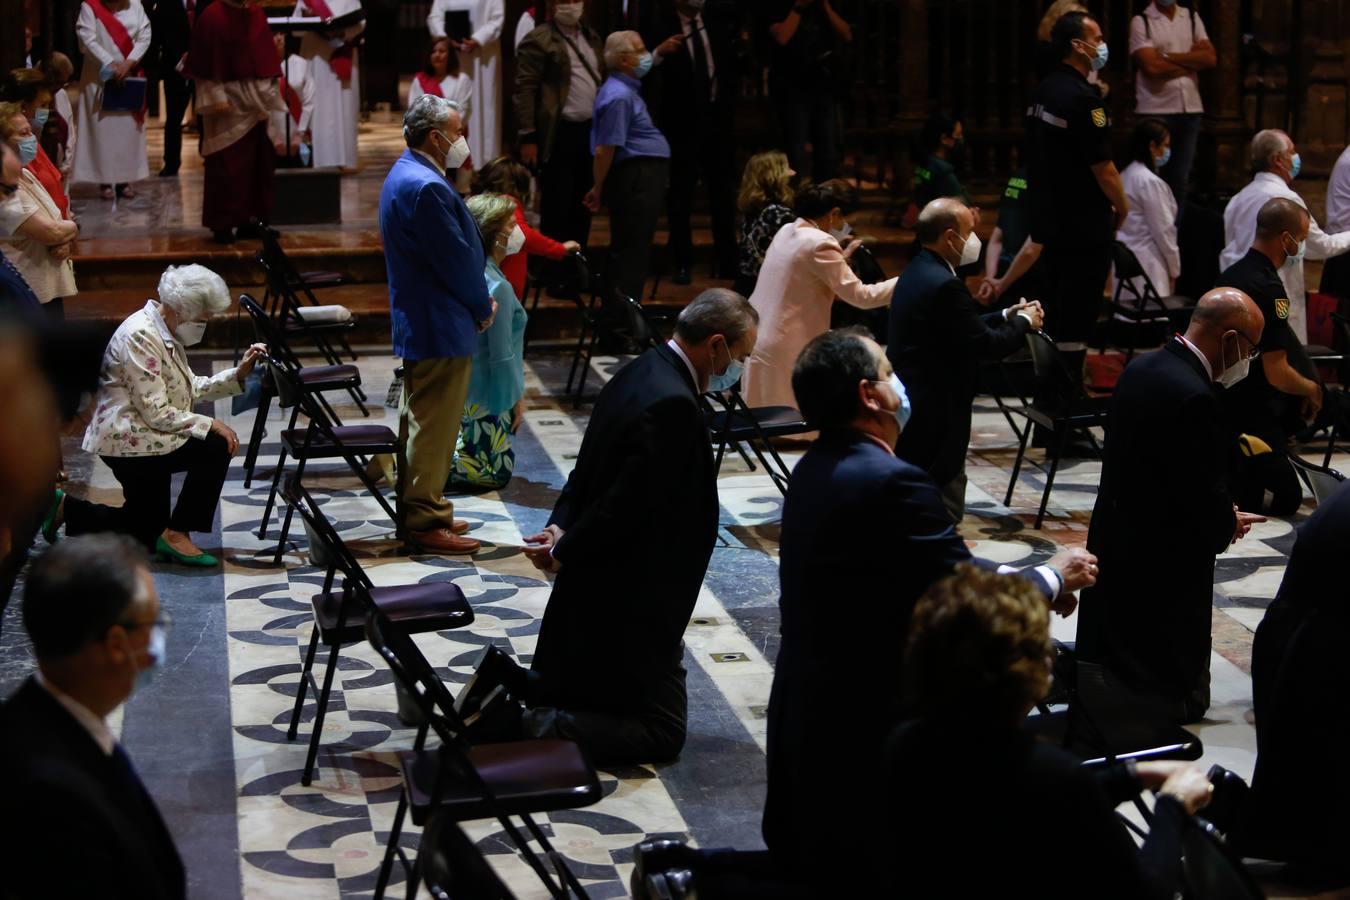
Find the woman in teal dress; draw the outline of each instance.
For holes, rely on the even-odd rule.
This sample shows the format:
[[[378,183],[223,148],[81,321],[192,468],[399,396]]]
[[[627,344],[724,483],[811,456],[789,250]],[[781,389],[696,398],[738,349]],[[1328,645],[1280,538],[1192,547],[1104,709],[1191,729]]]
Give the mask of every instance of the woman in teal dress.
[[[478,336],[472,364],[472,375],[449,485],[460,490],[490,490],[503,488],[512,476],[514,464],[513,438],[524,411],[523,343],[527,314],[499,267],[503,258],[520,251],[525,238],[515,219],[515,200],[502,194],[486,193],[471,197],[466,203],[482,234],[486,258],[485,278],[489,293],[499,306],[493,324]]]

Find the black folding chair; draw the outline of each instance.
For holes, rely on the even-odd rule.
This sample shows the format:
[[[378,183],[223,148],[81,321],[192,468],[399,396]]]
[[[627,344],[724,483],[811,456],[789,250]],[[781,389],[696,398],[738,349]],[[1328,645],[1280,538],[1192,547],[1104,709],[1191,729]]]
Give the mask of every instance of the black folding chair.
[[[356,393],[361,383],[360,371],[355,365],[349,364],[304,367],[289,345],[284,333],[279,331],[260,305],[249,294],[240,294],[240,305],[250,317],[257,340],[267,345],[269,354],[290,367],[336,425],[342,423],[323,394],[326,390],[346,390],[363,414],[368,417],[369,412]],[[266,421],[276,389],[271,379],[265,375],[262,379],[262,389],[244,461],[244,488],[250,487],[259,452],[266,429]],[[288,428],[294,428],[299,409],[298,405],[293,409]]]
[[[1056,473],[1069,436],[1075,431],[1083,431],[1092,445],[1100,454],[1100,448],[1090,430],[1093,426],[1105,426],[1108,398],[1092,397],[1087,394],[1081,379],[1071,372],[1054,342],[1043,330],[1028,333],[1027,338],[1038,387],[1036,397],[1057,399],[1033,399],[1031,403],[1014,412],[1028,419],[1028,425],[1021,433],[1018,450],[1005,499],[1005,505],[1010,506],[1029,440],[1034,430],[1031,425],[1039,425],[1052,433],[1055,447],[1047,453],[1051,462],[1034,528],[1041,528]]]
[[[280,232],[254,220],[262,243],[261,257],[265,267],[279,274],[288,289],[287,293],[294,307],[289,311],[314,328],[326,339],[334,338],[353,361],[358,357],[349,345],[346,334],[353,326],[350,310],[335,304],[320,304],[313,291],[340,286],[346,282],[339,271],[298,271],[290,260],[280,242]]]
[[[1346,477],[1338,471],[1329,467],[1316,465],[1291,454],[1288,458],[1297,473],[1314,497],[1315,504],[1319,506],[1333,494]]]
[[[389,516],[401,535],[401,518],[366,472],[367,457],[383,454],[397,454],[400,445],[398,435],[385,425],[373,424],[347,426],[334,424],[294,372],[279,361],[269,357],[267,363],[276,387],[280,406],[285,410],[297,406],[308,419],[306,428],[285,428],[280,435],[281,448],[257,536],[264,540],[288,454],[296,460],[295,480],[301,483],[307,463],[313,460],[344,460]],[[288,503],[274,558],[276,564],[280,564],[293,513]]]
[[[1113,313],[1134,329],[1162,326],[1160,338],[1169,333],[1184,331],[1195,306],[1191,298],[1179,295],[1162,296],[1144,270],[1133,251],[1121,241],[1113,243],[1114,272],[1116,284],[1114,294],[1108,305]],[[1131,340],[1126,348],[1126,362],[1131,359],[1135,351],[1135,341]]]
[[[288,281],[284,270],[275,259],[260,251],[255,257],[264,271],[266,288],[263,306],[278,328],[293,340],[311,344],[328,365],[339,365],[344,359],[334,348],[334,341],[345,349],[345,335],[353,329],[355,323],[349,318],[338,318],[312,321],[300,312],[302,307],[297,297],[296,290]],[[308,309],[318,309],[325,312],[340,309],[340,307],[310,307]]]
[[[741,444],[748,445],[782,494],[786,493],[791,472],[773,445],[771,439],[808,433],[814,430],[795,408],[784,406],[748,407],[737,385],[724,392],[710,392],[704,395],[705,417],[712,442],[716,445],[715,470],[719,474],[728,445],[736,449],[753,472],[756,466],[745,454]],[[716,402],[722,410],[715,410],[709,401]]]
[[[1350,382],[1350,368],[1344,355],[1340,355],[1339,384],[1325,384],[1325,404],[1331,407],[1331,423],[1328,433],[1328,439],[1322,465],[1328,467],[1336,447],[1336,438],[1350,432],[1350,423],[1347,423],[1347,407],[1350,407],[1350,390],[1346,389]],[[1350,318],[1333,311],[1331,318],[1341,338],[1340,344],[1350,350]],[[1314,362],[1331,362],[1334,358],[1324,357],[1312,357],[1311,353],[1314,348],[1310,345],[1307,349]],[[1327,350],[1334,355],[1335,351]]]
[[[439,748],[399,753],[403,787],[374,892],[376,898],[382,897],[396,856],[402,863],[408,876],[407,896],[412,898],[421,879],[420,860],[410,862],[398,842],[405,816],[421,827],[434,810],[454,822],[495,819],[553,898],[588,895],[532,814],[589,806],[601,799],[598,777],[579,747],[571,741],[548,739],[470,745],[464,735],[464,723],[454,709],[454,699],[411,638],[393,628],[383,614],[375,611],[367,618],[366,635],[372,646],[390,668],[396,680],[441,742]],[[543,850],[562,884],[551,875],[513,820],[518,817]]]
[[[423,831],[417,856],[422,879],[430,895],[437,900],[456,900],[461,897],[476,900],[515,900],[514,895],[491,867],[481,851],[475,846],[452,816],[433,812]]]
[[[312,688],[317,702],[301,784],[310,785],[341,647],[364,640],[364,619],[373,607],[387,617],[391,626],[408,635],[468,627],[474,620],[473,611],[459,586],[449,582],[428,582],[376,587],[311,495],[294,477],[289,478],[283,494],[290,508],[299,513],[308,541],[309,564],[325,569],[323,588],[310,598],[314,622],[297,689],[295,704],[287,734],[288,740],[295,740],[307,691]],[[311,671],[319,643],[330,648],[323,684],[320,689]],[[343,576],[342,590],[336,594],[332,589],[337,573]],[[372,608],[362,607],[358,600],[369,599]]]
[[[565,288],[573,295],[572,299],[575,303],[592,290],[591,273],[588,261],[583,252],[575,251],[564,257],[563,264],[556,269],[566,276]],[[523,343],[527,350],[536,327],[536,315],[547,288],[545,278],[529,269],[525,287],[525,297],[521,298],[522,305],[527,307],[528,317]],[[583,328],[587,327],[584,314],[582,320]],[[578,307],[584,310],[584,304],[579,302]]]

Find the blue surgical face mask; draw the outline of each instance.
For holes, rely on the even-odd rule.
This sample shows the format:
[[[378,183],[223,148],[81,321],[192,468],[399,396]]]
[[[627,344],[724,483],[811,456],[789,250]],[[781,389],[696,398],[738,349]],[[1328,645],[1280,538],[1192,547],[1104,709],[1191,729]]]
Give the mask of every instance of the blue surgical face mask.
[[[1306,240],[1297,242],[1296,241],[1297,249],[1296,253],[1287,256],[1284,265],[1301,265],[1304,261],[1306,249]],[[1292,236],[1289,237],[1292,241]]]
[[[643,78],[651,71],[654,62],[651,52],[644,51],[640,54],[636,64],[634,74],[639,79]]]
[[[310,145],[306,143],[301,143],[299,150],[299,156],[302,166],[309,167],[312,155]]]
[[[31,121],[32,126],[35,131],[41,131],[49,119],[50,113],[49,109],[44,108],[36,110]]]
[[[1297,178],[1301,170],[1301,156],[1296,152],[1291,156],[1290,178],[1291,180]]]
[[[166,648],[166,634],[164,628],[161,624],[155,623],[151,628],[147,652],[152,659],[149,666],[139,671],[136,676],[135,689],[140,690],[146,688],[153,679],[158,670],[162,667],[165,658]]]
[[[1104,68],[1107,64],[1109,57],[1109,49],[1107,43],[1104,41],[1095,47],[1095,55],[1088,61],[1092,70],[1098,71]]]
[[[905,388],[898,375],[893,372],[886,381],[899,398],[899,404],[893,413],[901,432],[905,427],[912,416],[912,408]],[[884,383],[879,381],[873,383]]]
[[[1166,166],[1171,158],[1171,147],[1169,146],[1163,149],[1162,154],[1155,159],[1155,167],[1160,169]]]
[[[729,390],[739,384],[743,373],[743,365],[741,361],[731,358],[725,371],[720,375],[715,373],[710,376],[708,390],[719,392]],[[729,346],[727,352],[730,357]]]
[[[38,141],[36,136],[29,136],[18,139],[18,151],[21,163],[24,165],[31,163],[36,157],[38,149]]]

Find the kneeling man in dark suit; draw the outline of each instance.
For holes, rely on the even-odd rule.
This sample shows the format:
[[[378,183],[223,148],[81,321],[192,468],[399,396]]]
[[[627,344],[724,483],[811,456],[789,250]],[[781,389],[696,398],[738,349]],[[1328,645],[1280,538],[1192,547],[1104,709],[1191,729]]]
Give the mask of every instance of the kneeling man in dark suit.
[[[1229,493],[1228,466],[1237,437],[1224,419],[1215,382],[1230,386],[1244,377],[1260,345],[1264,319],[1253,299],[1237,288],[1218,288],[1201,297],[1187,330],[1157,351],[1137,356],[1125,369],[1115,388],[1108,413],[1104,461],[1087,546],[1100,558],[1101,574],[1097,587],[1083,594],[1077,633],[1077,654],[1081,660],[1103,664],[1128,690],[1153,703],[1159,713],[1181,724],[1201,719],[1210,703],[1209,670],[1215,557],[1264,518],[1240,511]]]
[[[539,569],[558,574],[543,619],[530,673],[520,670],[500,651],[487,650],[476,675],[460,695],[461,712],[469,713],[498,684],[529,707],[523,722],[524,737],[560,737],[577,741],[597,765],[635,764],[670,760],[679,754],[686,737],[686,697],[682,635],[693,610],[716,539],[719,504],[711,445],[699,398],[716,375],[721,383],[736,379],[757,338],[758,315],[745,298],[727,289],[708,289],[680,313],[673,339],[640,355],[608,382],[598,396],[573,470],[543,532],[525,538],[529,557]]]
[[[9,824],[3,896],[21,898],[73,896],[175,900],[186,896],[185,872],[173,841],[153,801],[104,719],[128,698],[137,682],[164,658],[164,635],[158,598],[143,550],[130,537],[99,534],[64,539],[33,563],[23,596],[23,618],[39,667],[0,709],[0,763],[9,783],[0,797],[0,819]]]

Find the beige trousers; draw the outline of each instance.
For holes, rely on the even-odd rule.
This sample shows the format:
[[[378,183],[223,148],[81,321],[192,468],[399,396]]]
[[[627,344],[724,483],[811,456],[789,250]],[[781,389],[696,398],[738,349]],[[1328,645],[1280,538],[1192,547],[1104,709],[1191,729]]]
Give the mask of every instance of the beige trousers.
[[[466,357],[405,361],[403,391],[400,409],[400,435],[402,450],[398,463],[398,493],[402,506],[405,529],[411,533],[450,527],[453,520],[454,504],[444,496],[470,382],[472,358]]]

